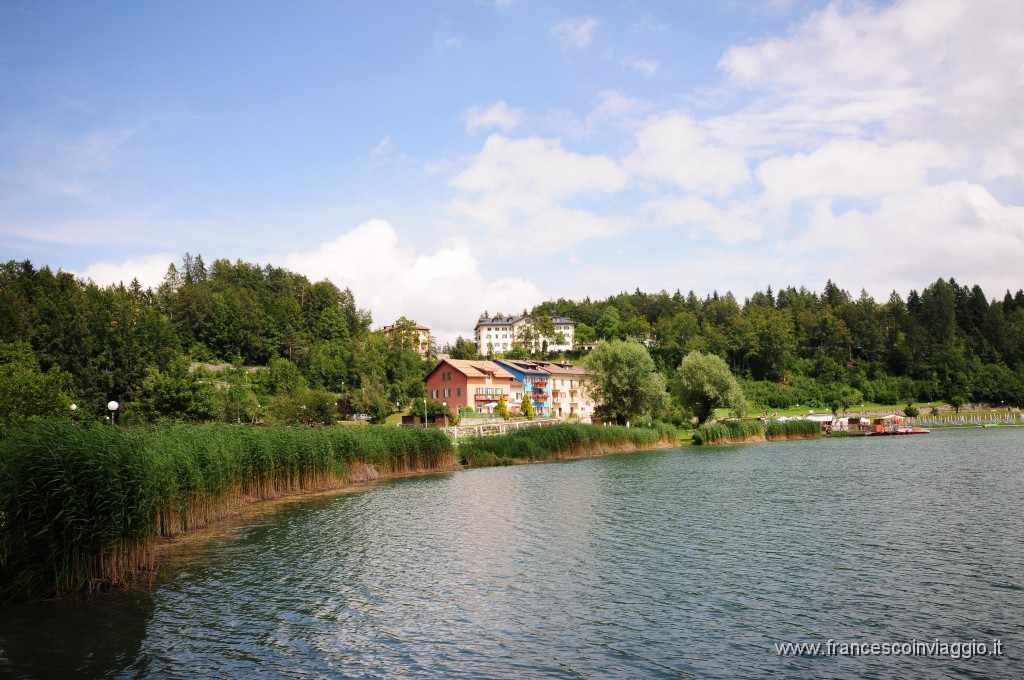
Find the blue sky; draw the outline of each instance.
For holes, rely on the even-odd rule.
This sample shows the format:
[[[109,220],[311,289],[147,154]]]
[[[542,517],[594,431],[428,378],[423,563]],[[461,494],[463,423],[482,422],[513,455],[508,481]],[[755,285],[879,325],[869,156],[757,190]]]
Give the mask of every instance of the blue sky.
[[[626,289],[749,293],[792,285],[821,290],[826,280],[883,299],[950,275],[995,297],[1024,286],[1024,8],[1017,0],[909,0],[904,2],[734,1],[712,2],[550,2],[535,0],[419,2],[38,2],[0,1],[0,259],[27,259],[107,283],[134,278],[153,286],[185,252],[278,265],[350,288],[380,326],[403,314],[435,329],[442,342],[470,332],[480,312],[515,312],[549,298],[604,297]]]

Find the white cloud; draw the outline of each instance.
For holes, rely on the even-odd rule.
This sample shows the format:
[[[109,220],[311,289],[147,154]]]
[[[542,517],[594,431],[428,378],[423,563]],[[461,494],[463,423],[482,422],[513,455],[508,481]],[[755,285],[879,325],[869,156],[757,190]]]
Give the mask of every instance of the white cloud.
[[[460,191],[480,195],[476,200],[456,199],[451,204],[451,213],[475,232],[482,231],[494,238],[542,242],[551,247],[567,248],[589,238],[608,236],[625,228],[628,224],[622,220],[563,205],[566,201],[588,195],[614,193],[625,186],[626,176],[613,159],[603,156],[589,156],[564,150],[558,140],[534,138],[514,140],[493,134],[466,168],[453,179],[451,186]]]
[[[878,8],[868,4],[834,2],[797,26],[789,36],[729,49],[718,64],[732,83],[764,95],[747,113],[748,121],[774,129],[803,130],[808,140],[838,131],[845,125],[857,126],[861,134],[871,129],[881,138],[932,138],[948,147],[961,145],[972,150],[974,164],[983,165],[1004,176],[1024,175],[1024,125],[1017,113],[1024,107],[1024,13],[1017,2],[1001,0],[907,0]]]
[[[520,108],[512,109],[503,99],[488,107],[474,106],[469,108],[464,115],[466,122],[466,130],[468,134],[473,134],[478,131],[496,129],[507,132],[516,128],[522,123],[524,111]]]
[[[604,90],[599,93],[599,102],[586,119],[586,129],[589,133],[602,124],[609,121],[617,122],[626,121],[646,110],[649,106],[640,100],[625,96],[618,91],[610,90]]]
[[[725,194],[745,183],[749,177],[748,163],[741,152],[716,142],[697,122],[684,115],[672,114],[650,120],[636,136],[637,149],[624,161],[624,166],[632,172],[671,182],[685,189]]]
[[[761,237],[763,229],[755,210],[749,203],[729,208],[721,208],[697,197],[689,196],[668,198],[647,204],[646,208],[654,214],[656,222],[670,226],[688,226],[694,229],[695,234],[711,233],[724,243],[735,244],[749,240],[755,240]]]
[[[871,212],[851,211],[836,216],[828,209],[819,209],[800,241],[835,260],[830,266],[846,280],[868,287],[877,296],[894,289],[904,292],[911,288],[919,289],[940,277],[953,276],[963,282],[979,283],[989,295],[1020,287],[1020,272],[1024,271],[1024,207],[1001,205],[985,188],[963,181],[956,181],[885,196],[877,210]]]
[[[122,283],[127,286],[136,277],[143,288],[157,287],[162,281],[170,265],[180,258],[175,254],[163,252],[138,258],[129,259],[119,263],[103,262],[95,263],[76,275],[82,278],[90,279],[100,286],[115,285]]]
[[[756,170],[756,176],[765,189],[764,197],[769,204],[784,204],[801,199],[823,197],[875,197],[891,193],[908,191],[925,185],[929,170],[949,165],[949,154],[933,143],[924,141],[911,141],[885,146],[872,142],[857,140],[835,140],[826,143],[809,154],[798,153],[792,156],[772,158],[762,163]]]
[[[379,143],[370,153],[371,158],[379,160],[387,157],[391,152],[394,146],[390,136],[385,136]]]
[[[453,341],[458,334],[471,337],[476,318],[482,311],[498,309],[517,310],[534,305],[544,298],[534,283],[518,277],[506,275],[508,268],[489,268],[489,275],[485,275],[480,262],[465,243],[449,241],[433,253],[417,253],[413,247],[403,244],[395,228],[385,220],[375,219],[364,223],[313,250],[287,254],[283,266],[315,280],[328,279],[340,287],[352,289],[358,305],[372,310],[375,327],[385,325],[404,315],[430,327],[441,344]]]
[[[591,42],[594,31],[600,22],[591,16],[563,21],[552,28],[552,33],[564,48],[585,49]]]
[[[625,58],[621,63],[626,67],[638,72],[647,78],[653,77],[657,72],[659,68],[659,63],[657,60],[633,58]]]

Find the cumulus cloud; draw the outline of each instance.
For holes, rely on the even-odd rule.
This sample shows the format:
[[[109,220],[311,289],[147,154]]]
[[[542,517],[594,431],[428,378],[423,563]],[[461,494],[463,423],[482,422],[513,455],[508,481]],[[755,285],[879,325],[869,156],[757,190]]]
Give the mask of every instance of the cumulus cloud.
[[[1024,105],[1024,70],[1020,67],[1024,46],[1024,14],[1017,3],[1000,0],[907,0],[883,7],[835,2],[798,25],[790,35],[729,49],[718,65],[733,84],[761,93],[755,122],[777,129],[801,127],[811,138],[823,129],[835,133],[846,124],[877,131],[888,138],[940,138],[947,147],[961,145],[972,150],[974,164],[981,164],[1000,176],[1020,176],[1024,170],[1024,138],[1018,113]]]
[[[430,327],[441,344],[453,341],[457,335],[471,336],[477,315],[486,309],[518,309],[531,306],[544,299],[537,287],[529,281],[506,274],[507,268],[489,269],[487,274],[467,244],[451,240],[431,253],[420,253],[403,241],[394,227],[386,220],[372,219],[311,250],[286,254],[283,265],[314,280],[328,279],[341,288],[350,287],[359,306],[372,310],[375,327],[383,326],[404,315]]]
[[[464,115],[466,122],[466,130],[469,135],[481,130],[488,130],[497,129],[507,133],[516,128],[523,122],[523,110],[519,108],[510,108],[506,102],[501,100],[488,107],[474,106],[469,108]]]
[[[641,74],[647,78],[653,77],[657,72],[659,68],[659,64],[658,60],[633,58],[626,58],[621,62],[624,66],[633,70]]]
[[[491,135],[479,154],[452,181],[451,186],[459,191],[477,195],[476,199],[458,198],[451,203],[451,213],[471,228],[501,238],[535,239],[555,247],[567,248],[589,238],[608,236],[628,226],[622,220],[566,206],[565,202],[581,196],[616,192],[625,186],[626,175],[614,160],[602,155],[587,155],[566,151],[558,140],[537,138],[509,139],[500,135]]]
[[[731,86],[743,92],[744,107],[705,122],[703,128],[724,144],[743,152],[756,166],[751,204],[761,210],[761,223],[782,245],[771,257],[789,262],[796,282],[814,281],[821,275],[842,278],[877,295],[922,286],[940,276],[981,283],[988,292],[1019,286],[1019,272],[1024,270],[1024,209],[1015,204],[1024,193],[1024,120],[1017,114],[1024,106],[1024,14],[1015,3],[996,0],[905,0],[890,4],[834,2],[796,25],[788,34],[729,49],[718,64]],[[712,212],[692,199],[659,206],[664,214]],[[664,160],[659,177],[672,176],[670,159]]]
[[[591,43],[594,31],[600,22],[591,16],[563,21],[552,28],[552,34],[565,48],[584,49]]]
[[[874,197],[896,192],[903,192],[925,185],[929,171],[949,165],[949,154],[932,141],[909,141],[888,145],[859,140],[834,140],[824,144],[808,154],[800,153],[790,156],[772,158],[762,163],[756,170],[756,176],[764,188],[764,197],[768,203],[785,204],[802,199],[822,197]]]
[[[693,195],[679,197],[673,197],[650,203],[646,207],[654,216],[655,222],[670,226],[687,226],[692,228],[695,235],[706,233],[712,234],[720,241],[731,244],[761,238],[762,228],[755,210],[749,203],[725,208],[720,207]]]
[[[935,186],[921,187],[916,190],[885,196],[877,210],[866,212],[852,210],[835,216],[831,210],[817,210],[809,228],[797,241],[816,251],[827,250],[838,257],[831,267],[847,280],[873,282],[875,295],[883,295],[889,290],[905,291],[924,286],[940,277],[952,276],[964,282],[977,282],[992,296],[1003,290],[1020,288],[1020,272],[1024,270],[1024,207],[1002,205],[985,188],[963,181],[954,181]],[[851,240],[862,245],[856,248],[836,248]]]
[[[748,163],[741,152],[716,142],[696,121],[682,114],[671,114],[649,120],[636,136],[636,149],[624,162],[624,166],[632,172],[670,182],[684,189],[724,194],[745,183],[749,177]]]
[[[124,284],[129,285],[136,277],[143,288],[156,287],[161,283],[170,265],[179,259],[177,255],[164,252],[138,258],[129,259],[119,263],[107,262],[98,262],[75,274],[82,278],[91,280],[101,286]]]

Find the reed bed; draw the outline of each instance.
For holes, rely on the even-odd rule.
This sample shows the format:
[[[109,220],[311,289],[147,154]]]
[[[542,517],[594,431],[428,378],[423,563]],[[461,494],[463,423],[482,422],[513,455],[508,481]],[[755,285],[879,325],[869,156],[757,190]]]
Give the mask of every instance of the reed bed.
[[[157,429],[87,428],[46,420],[15,431],[0,443],[0,600],[30,599],[97,590],[124,583],[135,575],[155,569],[155,540],[208,525],[247,502],[341,487],[350,481],[416,471],[451,469],[457,465],[449,438],[438,430],[387,428],[308,428],[181,425]]]
[[[461,443],[458,448],[462,464],[468,467],[481,467],[560,458],[570,458],[655,447],[660,444],[677,443],[676,429],[662,423],[652,427],[604,427],[580,424],[561,424],[551,426],[518,430],[502,435],[472,438]]]
[[[820,426],[815,421],[794,420],[790,421],[771,421],[766,424],[759,421],[745,421],[701,424],[692,435],[694,444],[703,445],[756,442],[770,440],[813,438],[820,436]]]
[[[765,426],[765,437],[769,440],[812,438],[819,438],[821,435],[821,428],[820,424],[814,421],[802,420],[792,420],[788,421],[769,421]]]

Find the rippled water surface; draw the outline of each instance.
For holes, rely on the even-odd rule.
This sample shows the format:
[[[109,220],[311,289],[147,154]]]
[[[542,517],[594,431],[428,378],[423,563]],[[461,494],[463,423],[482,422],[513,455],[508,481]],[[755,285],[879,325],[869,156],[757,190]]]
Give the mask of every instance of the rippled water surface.
[[[196,677],[765,677],[1024,677],[1024,471],[1024,428],[941,432],[926,436],[846,439],[651,452],[561,463],[482,470],[388,482],[359,493],[311,499],[259,516],[213,538],[176,547],[151,589],[81,601],[0,609],[0,671],[17,676]],[[1004,645],[1001,657],[782,657],[777,643],[985,642],[990,648],[995,637]]]

